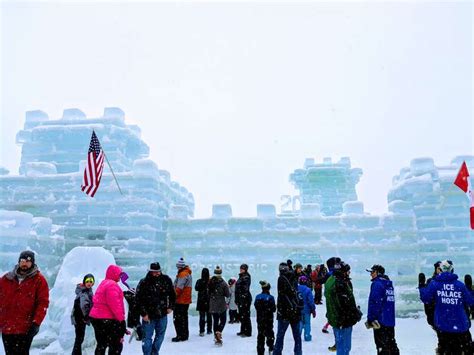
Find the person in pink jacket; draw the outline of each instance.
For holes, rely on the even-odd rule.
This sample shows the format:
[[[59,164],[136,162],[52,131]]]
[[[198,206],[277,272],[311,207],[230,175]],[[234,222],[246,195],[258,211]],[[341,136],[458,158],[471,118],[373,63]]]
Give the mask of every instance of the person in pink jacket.
[[[121,354],[123,346],[123,337],[127,332],[125,321],[125,313],[123,292],[118,283],[122,274],[122,269],[116,265],[109,265],[106,272],[106,277],[100,284],[93,298],[93,306],[89,314],[94,329],[97,345],[95,351],[95,355],[105,355],[106,348],[110,348],[108,354]]]

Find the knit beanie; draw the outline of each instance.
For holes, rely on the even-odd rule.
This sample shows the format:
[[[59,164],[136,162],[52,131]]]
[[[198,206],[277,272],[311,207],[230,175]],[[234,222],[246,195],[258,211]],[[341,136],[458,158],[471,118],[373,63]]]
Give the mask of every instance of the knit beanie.
[[[259,282],[261,286],[262,290],[265,289],[269,290],[271,287],[271,286],[267,281],[263,280]]]
[[[440,265],[440,270],[441,268],[442,272],[448,272],[453,273],[454,271],[454,269],[452,261],[448,260],[443,260]]]
[[[18,262],[23,259],[29,261],[31,261],[34,265],[35,263],[35,255],[33,251],[29,250],[24,250],[26,251],[22,251],[20,254]]]
[[[303,275],[304,276],[300,276],[298,280],[299,284],[303,284],[303,285],[307,284],[308,280],[308,278],[307,277]]]
[[[214,276],[216,276],[221,277],[222,273],[222,270],[220,266],[216,266],[214,270]]]
[[[186,264],[184,260],[183,257],[181,257],[176,264],[176,267],[179,269],[183,268],[187,265]]]

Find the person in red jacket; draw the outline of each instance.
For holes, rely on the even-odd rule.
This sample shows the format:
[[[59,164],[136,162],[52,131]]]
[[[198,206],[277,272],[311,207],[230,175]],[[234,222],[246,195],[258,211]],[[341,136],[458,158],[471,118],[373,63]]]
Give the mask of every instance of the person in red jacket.
[[[118,284],[122,275],[122,269],[116,265],[109,265],[107,269],[105,278],[100,284],[93,298],[93,306],[89,314],[94,330],[95,336],[97,343],[95,354],[100,355],[105,354],[106,349],[109,349],[108,355],[121,354],[123,347],[122,343],[124,335],[130,333],[126,328],[125,317],[124,296],[122,290]]]
[[[0,334],[1,332],[6,355],[27,355],[34,337],[39,331],[40,326],[46,315],[47,309],[49,305],[49,290],[47,282],[45,278],[40,272],[35,262],[35,254],[31,251],[24,251],[20,254],[18,263],[12,271],[4,275],[0,280]]]
[[[176,295],[176,302],[174,310],[174,324],[177,336],[171,339],[174,342],[187,341],[189,337],[188,318],[188,313],[189,305],[192,301],[191,297],[192,289],[192,271],[186,263],[183,258],[180,258],[176,265],[178,272],[174,284]]]

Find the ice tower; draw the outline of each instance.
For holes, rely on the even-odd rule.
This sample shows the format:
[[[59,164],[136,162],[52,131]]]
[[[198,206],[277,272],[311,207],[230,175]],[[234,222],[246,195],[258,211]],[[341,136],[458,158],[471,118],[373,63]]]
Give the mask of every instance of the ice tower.
[[[296,169],[290,176],[290,180],[300,192],[301,204],[318,204],[322,213],[327,216],[335,215],[342,212],[344,202],[349,201],[357,201],[357,195],[355,187],[359,181],[362,174],[362,170],[358,168],[351,168],[350,158],[346,157],[341,158],[338,163],[333,163],[331,158],[325,157],[322,163],[315,163],[314,159],[310,158],[305,161],[303,169]]]

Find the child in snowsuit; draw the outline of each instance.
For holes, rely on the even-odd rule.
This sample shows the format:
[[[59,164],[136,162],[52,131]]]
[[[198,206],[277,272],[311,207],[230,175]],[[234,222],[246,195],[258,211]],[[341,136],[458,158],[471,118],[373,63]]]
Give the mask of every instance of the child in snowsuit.
[[[81,349],[85,334],[86,325],[90,325],[90,321],[89,314],[93,304],[93,293],[92,288],[95,282],[94,276],[90,274],[85,275],[81,284],[78,284],[75,291],[76,295],[71,315],[71,321],[75,328],[75,340],[72,352],[72,355],[81,355],[82,351]]]
[[[303,298],[304,304],[304,308],[301,315],[300,332],[302,333],[304,328],[304,341],[312,341],[311,330],[311,314],[314,319],[316,317],[316,313],[315,306],[311,290],[307,285],[308,278],[305,276],[300,276],[298,282],[299,281],[298,290],[301,294]]]
[[[239,323],[238,316],[238,308],[235,302],[235,284],[237,280],[234,276],[228,280],[228,283],[230,292],[230,296],[228,301],[229,315],[229,319],[230,319],[229,323],[231,324],[235,323]]]
[[[273,352],[275,338],[273,328],[274,318],[274,314],[276,311],[275,299],[270,293],[271,285],[265,281],[259,281],[262,288],[262,293],[258,294],[255,300],[254,304],[257,314],[257,326],[258,330],[257,341],[257,351],[258,355],[263,355],[265,352],[265,340],[270,352]]]

